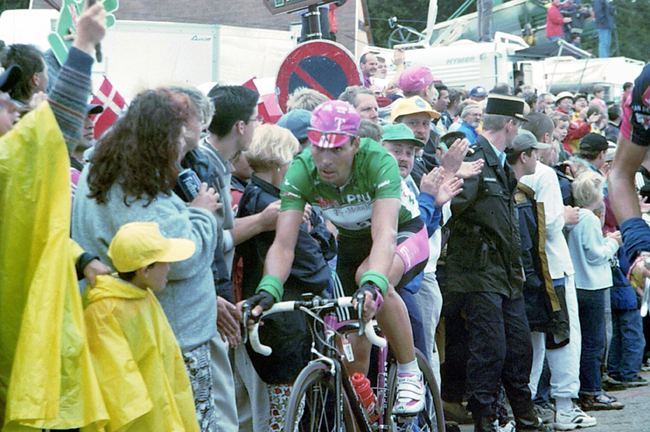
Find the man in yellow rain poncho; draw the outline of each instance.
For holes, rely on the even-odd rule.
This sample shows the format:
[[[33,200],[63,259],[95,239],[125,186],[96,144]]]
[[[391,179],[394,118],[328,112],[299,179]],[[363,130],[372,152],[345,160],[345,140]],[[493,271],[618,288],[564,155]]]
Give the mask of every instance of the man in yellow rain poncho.
[[[103,37],[106,29],[105,13],[101,3],[87,9],[78,18],[77,35],[48,102],[42,103],[16,124],[10,125],[15,118],[6,94],[0,91],[0,121],[3,113],[9,115],[9,126],[0,130],[0,267],[0,428],[4,432],[31,431],[45,429],[79,429],[94,431],[103,430],[108,417],[90,358],[76,273],[86,276],[93,285],[95,275],[105,271],[106,267],[86,254],[69,238],[71,201],[68,149],[76,147],[84,117],[90,88],[90,78],[94,49]]]
[[[130,432],[150,431],[163,432],[199,432],[192,390],[179,345],[160,304],[152,292],[164,289],[171,263],[186,260],[194,254],[196,248],[193,240],[164,238],[156,222],[132,222],[124,225],[117,231],[108,249],[108,254],[118,272],[116,276],[104,275],[98,276],[95,288],[86,291],[89,306],[84,310],[91,355],[110,418],[108,427],[109,431]]]

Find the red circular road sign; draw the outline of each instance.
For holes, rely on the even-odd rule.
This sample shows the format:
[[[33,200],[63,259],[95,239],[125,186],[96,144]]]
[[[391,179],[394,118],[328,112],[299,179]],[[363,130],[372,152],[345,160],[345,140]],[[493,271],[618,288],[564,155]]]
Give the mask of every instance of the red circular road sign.
[[[282,63],[276,79],[276,96],[281,110],[286,113],[286,104],[289,97],[296,89],[303,87],[314,89],[332,99],[337,99],[346,87],[361,84],[361,75],[357,64],[351,53],[341,45],[330,41],[317,40],[303,43],[291,52]]]

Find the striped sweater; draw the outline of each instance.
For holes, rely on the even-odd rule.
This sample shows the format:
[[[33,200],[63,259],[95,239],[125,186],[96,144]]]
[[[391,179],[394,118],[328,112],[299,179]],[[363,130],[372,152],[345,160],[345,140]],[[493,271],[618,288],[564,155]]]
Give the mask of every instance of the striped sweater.
[[[91,71],[93,59],[90,55],[72,46],[69,52],[67,59],[61,69],[53,89],[48,96],[50,105],[66,143],[69,152],[74,152],[81,137],[81,130],[86,114],[88,97],[91,89]]]

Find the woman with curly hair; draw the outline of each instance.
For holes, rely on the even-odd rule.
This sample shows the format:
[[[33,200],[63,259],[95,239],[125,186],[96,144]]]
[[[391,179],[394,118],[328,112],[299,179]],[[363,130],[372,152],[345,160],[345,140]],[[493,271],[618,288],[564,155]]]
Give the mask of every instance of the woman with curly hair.
[[[99,142],[88,167],[84,171],[79,181],[72,217],[72,237],[88,251],[94,253],[108,263],[107,248],[115,234],[122,225],[131,222],[153,221],[158,223],[161,231],[167,237],[191,239],[197,246],[194,255],[186,261],[171,264],[167,288],[155,293],[170,323],[181,349],[192,386],[198,420],[202,431],[214,431],[217,414],[210,396],[211,390],[210,354],[208,342],[216,333],[216,297],[210,264],[218,241],[217,224],[212,212],[218,208],[218,194],[203,185],[199,194],[188,207],[173,191],[179,172],[179,161],[184,144],[185,125],[201,115],[186,95],[173,93],[166,89],[146,90],[135,98],[127,112]]]

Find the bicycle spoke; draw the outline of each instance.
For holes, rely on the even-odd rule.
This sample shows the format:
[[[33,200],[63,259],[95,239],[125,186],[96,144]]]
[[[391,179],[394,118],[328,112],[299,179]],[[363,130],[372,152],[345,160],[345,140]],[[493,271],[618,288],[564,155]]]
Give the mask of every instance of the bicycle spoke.
[[[285,432],[333,432],[336,425],[336,420],[341,414],[337,409],[335,400],[334,381],[327,368],[319,364],[309,366],[303,370],[304,374],[300,375],[296,381],[288,406],[285,427]]]

